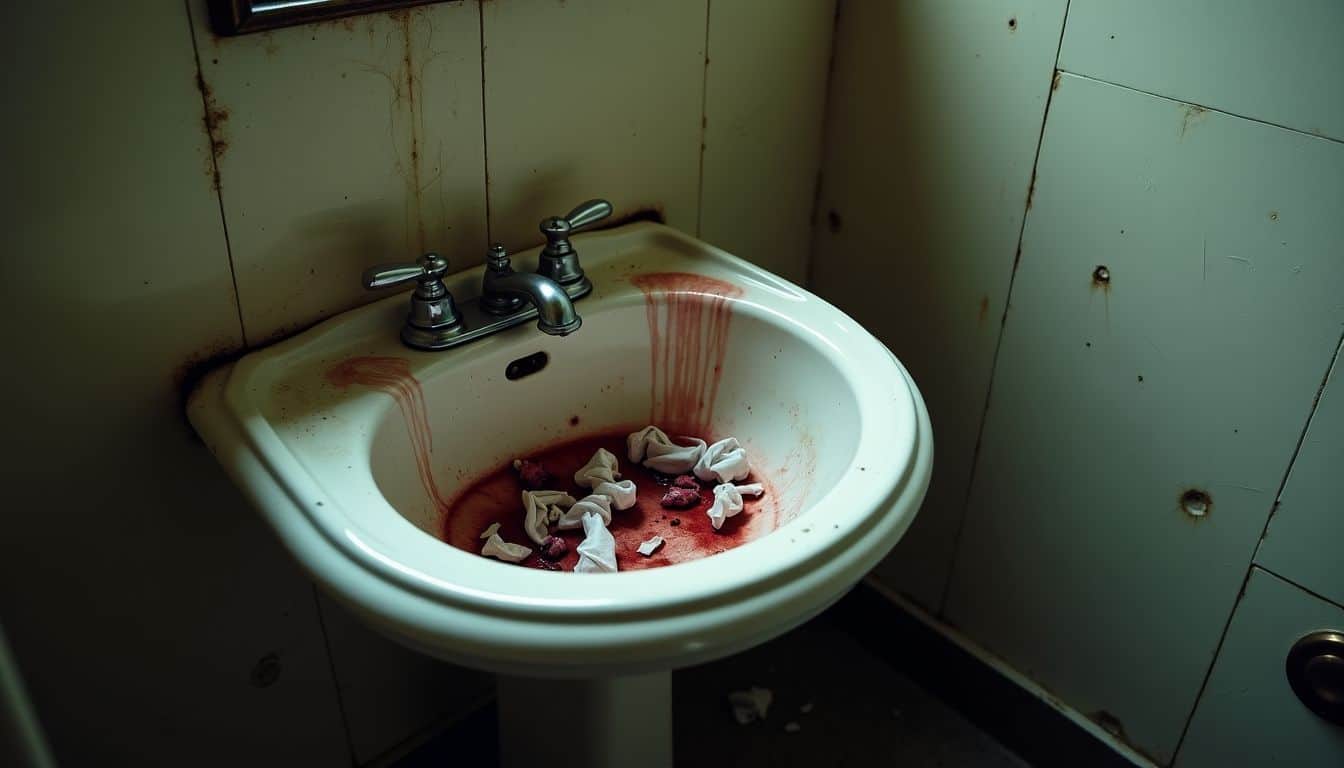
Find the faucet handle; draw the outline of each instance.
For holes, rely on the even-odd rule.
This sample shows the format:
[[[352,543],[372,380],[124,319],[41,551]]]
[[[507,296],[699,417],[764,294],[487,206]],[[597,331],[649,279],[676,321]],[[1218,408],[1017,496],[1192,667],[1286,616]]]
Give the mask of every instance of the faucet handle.
[[[448,261],[435,253],[426,253],[413,264],[381,264],[368,268],[363,272],[361,282],[366,289],[373,290],[402,284],[414,280],[420,281],[421,288],[433,292],[433,283],[438,283],[438,290],[445,291],[440,281],[448,272]]]
[[[456,308],[453,298],[442,281],[448,270],[448,261],[435,253],[425,253],[413,264],[383,264],[367,268],[362,275],[362,283],[367,290],[379,289],[415,281],[419,283],[411,296],[410,309],[401,333],[402,340],[410,346],[421,349],[439,349],[449,345],[450,340],[461,333],[462,319]]]
[[[610,202],[602,199],[592,199],[578,205],[563,217],[548,217],[540,223],[540,231],[547,239],[547,252],[556,249],[569,249],[567,239],[570,234],[592,225],[611,215],[613,209]]]
[[[562,285],[571,298],[580,298],[592,290],[592,283],[585,276],[576,251],[569,240],[570,235],[577,230],[590,226],[610,215],[613,209],[609,201],[600,199],[592,199],[577,206],[564,217],[551,217],[541,221],[540,230],[548,241],[540,253],[537,273],[549,278]]]

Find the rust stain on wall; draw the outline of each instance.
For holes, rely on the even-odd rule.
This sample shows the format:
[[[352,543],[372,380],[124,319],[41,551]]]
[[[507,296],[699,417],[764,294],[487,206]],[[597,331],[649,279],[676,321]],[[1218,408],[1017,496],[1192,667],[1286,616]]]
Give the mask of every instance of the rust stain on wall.
[[[986,294],[981,297],[979,304],[978,317],[977,321],[978,325],[983,326],[987,318],[990,305],[990,301],[989,296]]]
[[[422,107],[418,91],[422,84],[415,65],[413,31],[415,14],[411,11],[403,9],[389,15],[401,25],[403,41],[402,72],[409,125],[409,174],[407,178],[409,189],[408,204],[414,206],[410,216],[414,219],[417,253],[426,252],[426,239],[422,208],[422,187],[419,161],[421,137]]]
[[[1194,105],[1185,105],[1179,133],[1179,138],[1183,138],[1191,128],[1204,118],[1208,111],[1206,108]]]
[[[1037,178],[1037,171],[1035,167],[1033,167],[1032,174],[1030,181],[1026,200],[1025,211],[1029,212],[1032,208]]]
[[[1051,91],[1057,91],[1061,85],[1062,77],[1062,73],[1058,70],[1056,70],[1053,76],[1051,87]]]

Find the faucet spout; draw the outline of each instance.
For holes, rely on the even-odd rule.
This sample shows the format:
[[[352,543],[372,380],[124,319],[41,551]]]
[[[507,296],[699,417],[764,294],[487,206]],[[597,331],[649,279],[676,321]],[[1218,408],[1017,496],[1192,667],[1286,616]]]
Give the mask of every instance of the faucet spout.
[[[534,273],[510,272],[503,274],[487,272],[483,287],[485,296],[504,294],[518,295],[533,304],[538,312],[538,329],[550,335],[565,336],[578,330],[582,322],[569,296],[561,285],[552,279]]]

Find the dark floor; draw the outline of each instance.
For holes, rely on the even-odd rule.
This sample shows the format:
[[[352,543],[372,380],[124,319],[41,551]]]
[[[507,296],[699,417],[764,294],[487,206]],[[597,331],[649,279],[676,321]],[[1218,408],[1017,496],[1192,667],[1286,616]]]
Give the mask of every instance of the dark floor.
[[[737,656],[674,674],[675,747],[678,766],[791,766],[828,767],[886,765],[914,767],[961,766],[1018,768],[1027,764],[883,660],[872,654],[828,614],[770,643]],[[773,689],[774,699],[766,720],[739,726],[726,701],[727,692],[754,686]]]
[[[909,767],[960,766],[1019,768],[1028,764],[886,662],[851,634],[853,621],[832,611],[780,638],[743,654],[674,673],[674,721],[676,765],[701,768],[786,766],[828,767],[886,765]],[[491,766],[496,764],[494,714],[487,710],[461,722],[393,764],[398,768],[428,768],[432,766]],[[766,719],[740,726],[733,715],[727,694],[755,686],[772,690],[774,698]]]

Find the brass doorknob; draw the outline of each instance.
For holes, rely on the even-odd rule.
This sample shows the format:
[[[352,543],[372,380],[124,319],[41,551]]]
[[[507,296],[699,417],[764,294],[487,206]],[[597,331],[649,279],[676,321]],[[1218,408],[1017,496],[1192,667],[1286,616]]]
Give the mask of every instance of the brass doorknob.
[[[1286,662],[1285,671],[1291,687],[1302,703],[1319,716],[1337,725],[1344,725],[1344,632],[1333,630],[1324,630],[1311,633],[1299,639],[1290,650]]]

